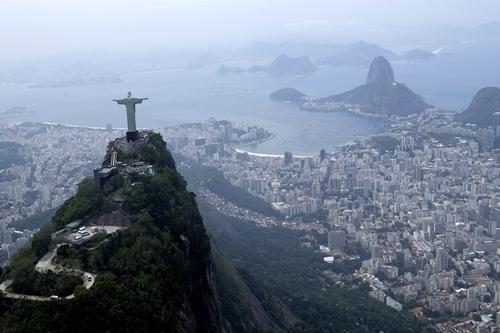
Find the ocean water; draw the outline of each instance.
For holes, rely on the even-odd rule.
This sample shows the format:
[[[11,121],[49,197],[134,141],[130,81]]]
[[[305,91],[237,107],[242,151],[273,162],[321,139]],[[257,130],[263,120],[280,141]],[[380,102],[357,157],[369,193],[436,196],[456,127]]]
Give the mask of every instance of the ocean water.
[[[301,111],[294,106],[271,101],[268,96],[274,90],[291,85],[300,89],[313,92],[316,97],[325,94],[332,89],[320,82],[327,82],[327,76],[334,73],[322,71],[312,77],[304,78],[289,77],[279,78],[271,78],[265,75],[250,74],[221,77],[214,75],[215,67],[199,70],[172,70],[129,74],[123,77],[123,83],[57,88],[28,88],[20,86],[0,88],[0,111],[17,105],[26,106],[36,112],[28,116],[7,119],[12,122],[25,121],[41,121],[75,125],[104,127],[106,123],[112,123],[114,127],[126,127],[125,109],[115,104],[112,99],[124,97],[129,90],[138,97],[148,97],[148,100],[137,106],[137,123],[139,127],[150,128],[170,126],[188,122],[200,122],[212,117],[243,123],[248,126],[255,125],[263,127],[275,134],[275,139],[264,143],[248,147],[250,151],[278,154],[288,151],[298,154],[317,154],[323,148],[331,150],[336,146],[357,136],[377,133],[381,127],[372,120],[360,118],[346,113],[330,114]],[[338,88],[348,87],[358,81],[355,76],[342,74],[351,77],[351,82],[344,82]]]
[[[296,88],[313,97],[321,97],[351,89],[363,83],[368,69],[360,67],[346,67],[320,70],[308,77],[298,78],[294,76],[275,78],[259,74],[246,74],[223,77],[215,76],[218,65],[198,70],[171,70],[136,73],[125,75],[122,83],[58,88],[27,88],[22,86],[0,87],[0,111],[19,105],[28,107],[36,112],[28,116],[7,119],[12,122],[27,121],[43,121],[75,125],[104,127],[106,123],[112,123],[114,127],[126,127],[125,109],[113,103],[112,99],[124,97],[129,90],[137,97],[149,97],[137,109],[137,125],[143,128],[155,128],[175,125],[187,122],[203,121],[211,117],[264,127],[275,134],[276,139],[246,148],[255,152],[278,154],[288,151],[301,155],[317,154],[323,148],[330,152],[336,146],[352,139],[378,133],[384,128],[378,121],[359,117],[346,113],[319,113],[302,111],[291,105],[271,101],[268,96],[273,91],[288,86]],[[475,92],[472,83],[457,85],[457,80],[452,76],[436,76],[440,65],[437,61],[430,64],[422,63],[398,63],[394,65],[397,79],[424,96],[428,102],[445,107],[456,108],[466,107]],[[454,88],[446,85],[447,81],[456,83]]]

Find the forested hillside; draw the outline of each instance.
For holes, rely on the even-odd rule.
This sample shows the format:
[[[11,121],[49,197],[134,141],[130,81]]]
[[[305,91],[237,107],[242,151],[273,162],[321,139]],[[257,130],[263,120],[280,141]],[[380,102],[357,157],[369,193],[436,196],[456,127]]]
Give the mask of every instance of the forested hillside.
[[[65,203],[34,238],[29,246],[18,253],[2,276],[13,281],[9,292],[45,296],[57,294],[61,297],[74,292],[74,298],[45,301],[19,300],[2,296],[0,300],[0,332],[221,332],[221,325],[219,303],[213,271],[209,239],[203,225],[193,194],[186,191],[186,182],[177,172],[172,158],[166,148],[161,136],[152,133],[147,135],[143,147],[134,153],[120,154],[119,159],[128,163],[145,161],[154,167],[154,175],[117,173],[100,191],[91,179],[82,180],[76,195]],[[106,235],[97,234],[87,243],[80,245],[61,245],[51,236],[53,232],[75,221],[89,226],[103,216],[118,212],[129,219],[131,224],[115,233]],[[34,268],[37,261],[58,245],[56,261],[65,267],[65,272],[84,270],[96,276],[94,284],[89,288],[84,288],[75,276],[59,272],[41,273]]]

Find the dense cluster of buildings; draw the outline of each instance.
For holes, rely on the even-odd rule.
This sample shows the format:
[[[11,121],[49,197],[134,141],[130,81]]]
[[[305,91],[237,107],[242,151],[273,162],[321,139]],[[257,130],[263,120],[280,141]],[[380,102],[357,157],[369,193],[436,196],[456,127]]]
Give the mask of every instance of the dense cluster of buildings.
[[[203,123],[199,123],[187,124],[158,130],[167,142],[169,148],[174,151],[182,151],[185,155],[198,160],[217,160],[224,157],[233,147],[246,144],[259,142],[270,139],[274,136],[264,129],[254,126],[248,127],[241,123],[232,123],[226,120],[218,120],[211,118]]]
[[[100,164],[109,141],[122,135],[122,130],[112,130],[109,125],[107,130],[36,123],[23,123],[14,125],[0,124],[0,150],[2,150],[2,163],[0,171],[0,241],[3,251],[0,255],[0,262],[5,262],[12,252],[24,244],[31,235],[31,231],[17,231],[10,226],[12,222],[59,206],[68,198],[75,193],[77,184],[85,177],[91,175],[93,168]]]
[[[423,317],[453,316],[460,319],[455,324],[460,325],[468,319],[467,314],[472,313],[494,318],[500,310],[500,250],[500,151],[492,148],[498,131],[455,123],[452,114],[429,110],[423,114],[394,120],[388,131],[375,140],[351,142],[330,155],[323,151],[317,156],[294,156],[290,151],[281,156],[249,153],[221,140],[221,135],[212,135],[214,128],[209,124],[196,128],[196,137],[203,138],[202,145],[187,136],[179,136],[180,131],[189,133],[194,128],[166,129],[167,142],[174,142],[179,138],[186,138],[183,145],[174,147],[178,152],[222,171],[227,179],[266,201],[288,218],[306,220],[314,218],[320,221],[328,235],[328,248],[336,253],[351,244],[359,244],[365,253],[360,268],[352,275],[369,283],[372,289],[371,296],[400,311],[406,306],[424,309]],[[206,147],[215,143],[222,145],[217,152],[207,151]],[[496,322],[488,320],[490,326]]]
[[[230,216],[248,218],[263,226],[309,224],[315,227],[310,229],[327,235],[330,262],[344,258],[359,258],[361,266],[349,275],[371,285],[370,296],[399,311],[409,308],[420,318],[453,316],[454,320],[446,320],[435,327],[442,331],[458,330],[463,326],[495,328],[497,315],[500,311],[500,228],[500,151],[493,146],[500,133],[498,125],[492,129],[480,129],[455,123],[451,114],[429,110],[420,115],[393,120],[387,131],[375,139],[351,142],[330,153],[322,151],[316,156],[294,156],[292,151],[277,155],[251,153],[244,150],[244,145],[271,139],[273,135],[261,128],[212,119],[206,122],[159,129],[172,151],[221,171],[228,180],[267,202],[284,216],[282,221],[223,203],[224,199],[202,189],[202,194],[208,201],[225,209]],[[16,157],[0,171],[0,240],[2,244],[0,260],[29,240],[32,232],[15,230],[8,224],[17,219],[58,206],[75,191],[76,184],[100,164],[109,141],[123,135],[121,131],[91,129],[42,124],[23,124],[19,125],[1,125],[0,141],[20,144]],[[131,172],[148,172],[148,165],[131,165]],[[103,176],[107,169],[97,169],[96,182]],[[111,168],[119,168],[111,156]],[[470,321],[472,315],[485,319]]]
[[[34,232],[31,230],[27,230],[19,231],[14,228],[9,226],[6,222],[2,221],[0,223],[0,266],[7,262],[11,255],[13,253],[26,244],[31,238]]]
[[[7,143],[17,143],[22,147],[17,154],[21,155],[21,159],[15,159],[1,170],[1,174],[5,176],[0,183],[0,198],[3,206],[0,212],[0,219],[6,219],[13,220],[32,215],[37,212],[59,206],[66,199],[75,192],[76,186],[84,177],[89,175],[94,167],[100,163],[108,142],[120,135],[120,131],[106,131],[97,129],[70,127],[46,124],[25,123],[17,125],[10,125],[0,124],[0,147]],[[7,161],[11,156],[3,156]]]

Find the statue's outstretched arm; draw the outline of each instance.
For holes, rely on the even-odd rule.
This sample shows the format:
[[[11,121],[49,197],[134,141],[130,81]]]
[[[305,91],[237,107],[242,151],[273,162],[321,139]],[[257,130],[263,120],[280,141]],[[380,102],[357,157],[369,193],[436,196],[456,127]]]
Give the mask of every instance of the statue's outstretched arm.
[[[144,100],[148,100],[148,98],[137,98],[135,99],[138,104],[142,103]]]

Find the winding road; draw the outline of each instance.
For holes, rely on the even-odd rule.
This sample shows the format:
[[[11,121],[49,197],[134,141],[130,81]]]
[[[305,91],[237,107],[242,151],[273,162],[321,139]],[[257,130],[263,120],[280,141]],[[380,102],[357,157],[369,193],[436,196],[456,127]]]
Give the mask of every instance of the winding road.
[[[56,254],[60,244],[58,244],[54,250],[50,251],[41,258],[37,263],[35,267],[36,270],[41,273],[45,273],[51,271],[58,273],[66,273],[76,275],[82,275],[83,281],[83,286],[87,289],[91,288],[95,281],[96,275],[91,273],[73,269],[68,269],[58,265],[54,265],[52,261]],[[8,298],[29,300],[36,301],[46,301],[62,299],[71,299],[76,296],[73,294],[63,297],[59,297],[55,295],[50,297],[30,295],[11,293],[6,290],[12,284],[13,280],[7,280],[0,284],[0,291]]]

